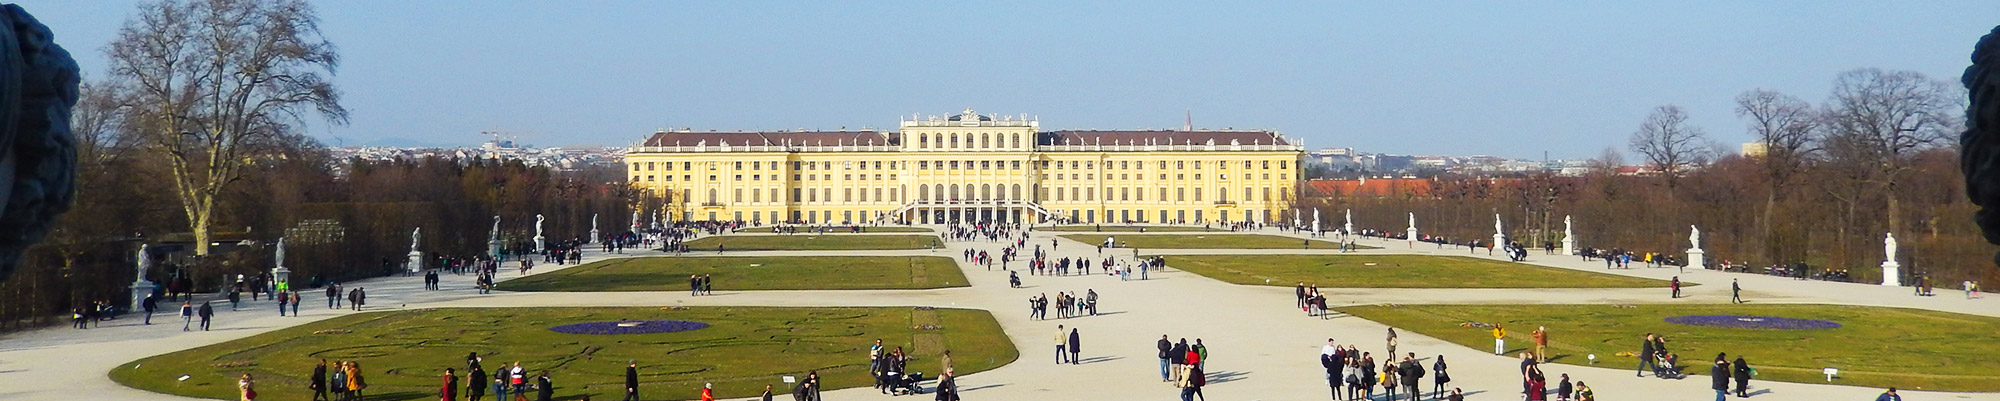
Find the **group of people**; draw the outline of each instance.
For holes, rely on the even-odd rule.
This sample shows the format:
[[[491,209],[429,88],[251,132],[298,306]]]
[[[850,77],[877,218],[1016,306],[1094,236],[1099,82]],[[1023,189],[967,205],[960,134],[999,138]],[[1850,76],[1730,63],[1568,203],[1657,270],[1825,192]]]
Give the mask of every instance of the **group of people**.
[[[1304,282],[1300,282],[1295,288],[1296,307],[1307,313],[1308,317],[1315,316],[1324,319],[1330,318],[1327,312],[1327,303],[1326,298],[1315,285],[1309,285]]]
[[[691,275],[689,283],[690,285],[691,295],[695,296],[706,295],[712,295],[712,277],[708,274],[701,274],[697,275]]]
[[[1180,389],[1180,396],[1183,401],[1193,401],[1197,396],[1205,401],[1205,395],[1201,392],[1207,381],[1205,363],[1208,357],[1208,350],[1198,337],[1191,346],[1184,337],[1177,343],[1169,341],[1168,336],[1163,334],[1156,344],[1159,352],[1162,382],[1170,382]]]
[[[1055,304],[1058,312],[1058,318],[1068,318],[1086,315],[1094,316],[1098,314],[1097,304],[1098,296],[1093,289],[1087,289],[1086,294],[1080,297],[1073,292],[1058,292],[1056,298],[1052,301],[1045,293],[1029,299],[1030,305],[1030,318],[1037,320],[1046,320],[1050,303]]]
[[[1392,327],[1387,337],[1388,353],[1378,366],[1372,353],[1360,351],[1358,346],[1339,344],[1330,337],[1318,356],[1333,400],[1374,400],[1376,386],[1380,386],[1386,400],[1397,400],[1399,390],[1411,400],[1422,400],[1423,393],[1419,387],[1421,379],[1428,374],[1433,378],[1433,397],[1454,401],[1463,400],[1463,392],[1453,387],[1448,394],[1445,390],[1451,380],[1443,355],[1437,356],[1428,370],[1417,359],[1414,353],[1405,353],[1399,362],[1394,354],[1398,339]]]
[[[308,387],[314,394],[312,400],[349,401],[364,401],[364,390],[368,387],[358,361],[335,361],[330,367],[326,359],[321,359],[314,369],[312,374],[309,378]],[[254,393],[245,385],[245,400],[252,400]],[[247,373],[244,380],[248,380]]]

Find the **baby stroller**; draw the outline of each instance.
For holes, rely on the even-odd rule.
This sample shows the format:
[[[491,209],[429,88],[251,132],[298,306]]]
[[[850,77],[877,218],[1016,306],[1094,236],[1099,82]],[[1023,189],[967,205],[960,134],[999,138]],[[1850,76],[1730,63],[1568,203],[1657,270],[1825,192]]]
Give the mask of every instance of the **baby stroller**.
[[[1021,288],[1021,281],[1018,276],[1016,272],[1010,272],[1010,284],[1011,288]]]
[[[1685,375],[1677,364],[1678,360],[1677,355],[1666,353],[1659,353],[1656,358],[1655,365],[1655,373],[1657,377],[1675,379],[1684,378]]]
[[[918,372],[905,375],[898,372],[887,372],[885,375],[887,384],[892,395],[903,395],[922,394],[926,392],[919,383],[925,380],[923,373]]]

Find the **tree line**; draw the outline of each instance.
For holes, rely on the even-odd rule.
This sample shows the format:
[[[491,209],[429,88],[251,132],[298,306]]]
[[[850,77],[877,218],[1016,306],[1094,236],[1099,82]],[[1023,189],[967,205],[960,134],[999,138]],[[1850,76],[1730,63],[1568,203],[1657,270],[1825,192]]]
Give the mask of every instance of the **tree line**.
[[[47,240],[26,252],[19,272],[0,286],[0,327],[40,324],[93,301],[127,306],[140,244],[186,244],[186,248],[148,272],[147,279],[162,284],[175,277],[190,277],[199,292],[217,292],[239,275],[254,275],[274,268],[275,241],[284,236],[293,286],[387,275],[407,260],[412,229],[423,227],[422,249],[438,264],[439,257],[468,258],[486,254],[494,216],[501,216],[501,240],[518,247],[533,237],[535,215],[546,215],[545,233],[552,241],[579,239],[588,235],[593,214],[606,234],[625,233],[635,193],[614,165],[563,172],[513,161],[430,158],[386,161],[338,160],[304,131],[310,117],[338,126],[349,117],[332,78],[340,58],[331,42],[320,36],[315,10],[302,0],[166,0],[141,4],[104,50],[109,63],[99,79],[85,79],[70,123],[78,141],[77,196],[71,211],[61,216]]]
[[[1846,272],[1857,282],[1879,282],[1886,234],[1895,233],[1905,283],[1927,273],[1938,287],[1957,288],[1961,281],[2000,282],[1992,257],[1997,248],[1981,238],[1958,164],[1955,135],[1964,130],[1965,95],[1958,87],[1915,72],[1859,69],[1837,75],[1830,97],[1817,105],[1778,91],[1755,89],[1736,97],[1736,113],[1755,140],[1744,152],[1732,152],[1711,140],[1704,129],[1691,124],[1685,110],[1673,105],[1660,106],[1628,136],[1628,150],[1638,157],[1637,169],[1625,168],[1624,152],[1612,147],[1591,162],[1590,173],[1572,177],[1546,172],[1485,176],[1440,174],[1421,189],[1387,194],[1326,194],[1306,199],[1302,206],[1336,213],[1352,207],[1358,226],[1401,234],[1408,213],[1415,212],[1420,234],[1443,236],[1456,243],[1491,238],[1494,214],[1502,216],[1509,238],[1533,248],[1562,240],[1564,216],[1574,218],[1578,247],[1654,252],[1684,257],[1691,225],[1701,228],[1708,262],[1756,266],[1804,264],[1819,272]]]

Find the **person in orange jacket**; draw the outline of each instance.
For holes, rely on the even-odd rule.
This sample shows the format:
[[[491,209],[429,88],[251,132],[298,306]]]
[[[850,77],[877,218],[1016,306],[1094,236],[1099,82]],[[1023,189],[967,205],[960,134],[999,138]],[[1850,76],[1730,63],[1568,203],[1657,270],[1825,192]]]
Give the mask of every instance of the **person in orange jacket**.
[[[713,394],[712,388],[712,384],[708,383],[705,383],[703,388],[700,393],[700,401],[715,401],[716,399]]]

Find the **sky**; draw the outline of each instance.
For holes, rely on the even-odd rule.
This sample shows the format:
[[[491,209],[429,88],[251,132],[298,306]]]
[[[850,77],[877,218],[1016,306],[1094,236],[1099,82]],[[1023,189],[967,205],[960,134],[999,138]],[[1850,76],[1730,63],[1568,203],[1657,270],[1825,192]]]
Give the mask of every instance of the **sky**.
[[[705,130],[894,129],[900,117],[952,114],[964,110],[1039,118],[1043,129],[1178,129],[1190,115],[1197,128],[1269,129],[1303,141],[1308,148],[1349,147],[1365,152],[1432,155],[1493,155],[1521,159],[1597,157],[1605,148],[1622,148],[1652,108],[1670,104],[1685,107],[1695,124],[1729,149],[1751,139],[1733,109],[1735,95],[1762,87],[1821,103],[1839,72],[1866,67],[1916,71],[1955,85],[1975,42],[2000,22],[2000,1],[1614,1],[1225,2],[1075,1],[972,2],[420,1],[356,0],[317,2],[323,31],[343,58],[334,79],[352,116],[346,126],[313,125],[309,131],[327,145],[396,144],[473,145],[493,130],[537,146],[633,144],[661,127]],[[107,75],[103,49],[137,8],[133,1],[34,0],[19,3],[53,30],[91,79]]]

